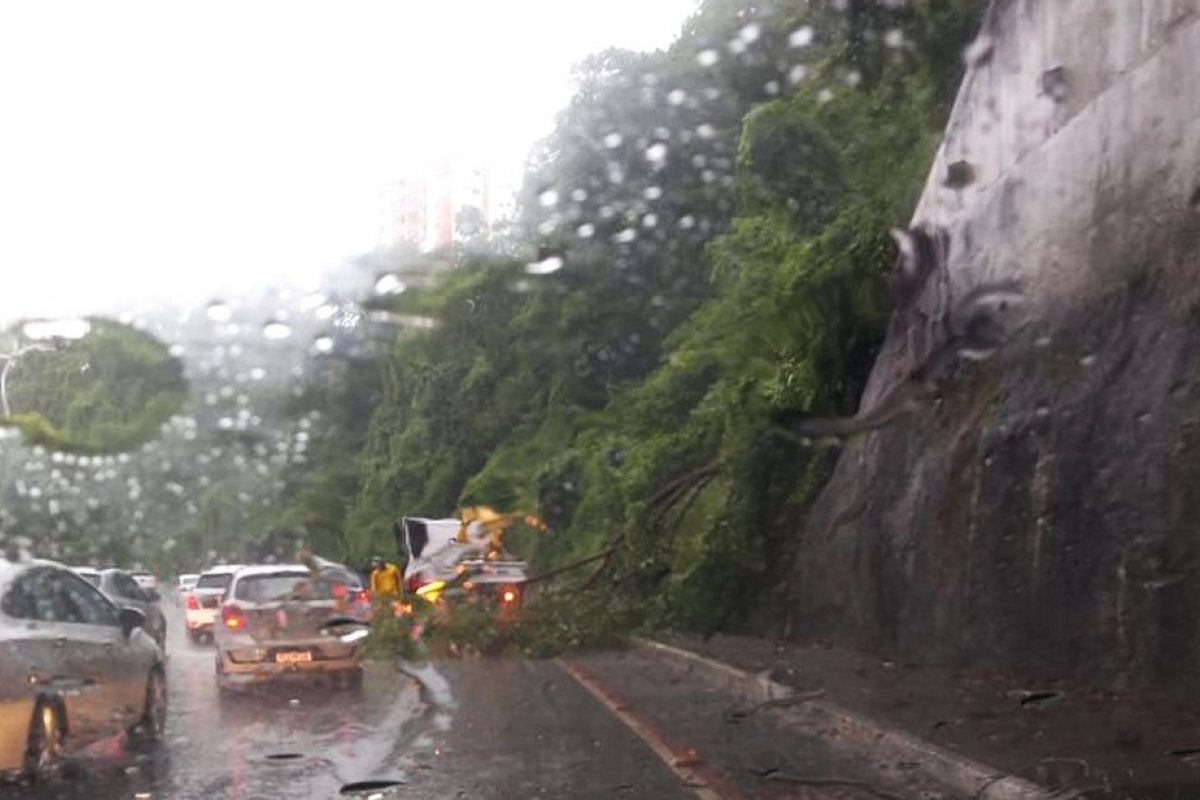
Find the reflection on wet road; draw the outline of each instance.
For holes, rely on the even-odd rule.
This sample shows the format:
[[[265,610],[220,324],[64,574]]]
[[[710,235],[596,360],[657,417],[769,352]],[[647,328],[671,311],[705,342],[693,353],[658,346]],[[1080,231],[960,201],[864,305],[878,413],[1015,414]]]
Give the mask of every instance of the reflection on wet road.
[[[635,736],[551,662],[454,662],[417,673],[429,688],[390,665],[372,665],[361,689],[295,685],[221,697],[214,684],[214,650],[186,642],[178,609],[170,609],[169,675],[171,709],[164,743],[145,752],[127,752],[116,741],[79,766],[63,784],[43,790],[4,788],[6,796],[105,799],[226,797],[238,800],[341,797],[344,786],[358,782],[400,781],[392,790],[365,789],[360,797],[620,797],[671,798],[692,796]]]

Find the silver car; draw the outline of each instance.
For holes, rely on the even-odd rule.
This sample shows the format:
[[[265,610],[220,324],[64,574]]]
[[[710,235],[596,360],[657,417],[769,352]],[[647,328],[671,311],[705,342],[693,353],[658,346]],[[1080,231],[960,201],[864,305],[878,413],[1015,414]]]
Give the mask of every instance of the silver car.
[[[164,652],[166,648],[166,623],[165,616],[159,605],[160,597],[157,589],[144,589],[129,572],[119,569],[100,570],[99,583],[95,584],[97,588],[118,606],[131,606],[142,611],[146,618],[142,627],[155,641]]]
[[[361,680],[361,641],[347,642],[326,632],[325,625],[331,618],[344,615],[344,603],[337,590],[341,584],[332,575],[312,573],[302,565],[244,567],[234,578],[221,609],[214,636],[217,649],[216,672],[219,687],[228,688],[291,676],[326,675],[354,685]]]
[[[0,772],[25,773],[36,779],[54,777],[62,755],[126,731],[151,739],[160,737],[166,720],[167,696],[162,653],[151,637],[140,628],[145,618],[139,609],[117,606],[85,580],[63,566],[45,561],[15,562],[0,560]]]

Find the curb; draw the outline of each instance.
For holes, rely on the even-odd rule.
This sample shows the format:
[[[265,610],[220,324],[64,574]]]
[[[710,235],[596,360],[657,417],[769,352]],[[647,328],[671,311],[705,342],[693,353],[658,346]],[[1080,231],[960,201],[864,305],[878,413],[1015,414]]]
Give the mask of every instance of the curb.
[[[844,746],[868,750],[877,755],[882,751],[897,759],[915,763],[925,776],[946,788],[976,800],[1049,800],[1061,796],[1020,777],[999,771],[934,744],[850,711],[825,700],[813,699],[796,706],[774,710],[794,724],[822,738],[840,740]],[[784,698],[794,694],[794,690],[763,675],[756,675],[687,650],[640,637],[630,637],[630,643],[636,649],[674,660],[704,671],[709,677],[762,701]]]

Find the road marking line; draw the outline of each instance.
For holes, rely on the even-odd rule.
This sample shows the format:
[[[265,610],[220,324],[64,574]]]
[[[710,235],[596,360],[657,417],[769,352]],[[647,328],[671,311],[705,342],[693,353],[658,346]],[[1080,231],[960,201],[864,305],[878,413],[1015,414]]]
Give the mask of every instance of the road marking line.
[[[719,771],[703,762],[694,751],[672,744],[651,721],[634,711],[579,665],[561,658],[555,660],[557,664],[642,740],[659,759],[701,800],[744,800],[743,795]]]

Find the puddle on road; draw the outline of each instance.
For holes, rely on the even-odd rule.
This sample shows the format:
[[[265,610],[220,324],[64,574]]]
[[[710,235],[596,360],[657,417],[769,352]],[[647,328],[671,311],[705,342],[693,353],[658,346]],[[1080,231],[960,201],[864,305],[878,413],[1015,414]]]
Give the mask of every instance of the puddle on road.
[[[347,784],[342,787],[340,792],[341,796],[360,797],[370,800],[381,800],[386,797],[395,795],[397,791],[403,787],[404,781],[393,779],[378,779],[355,782]]]

